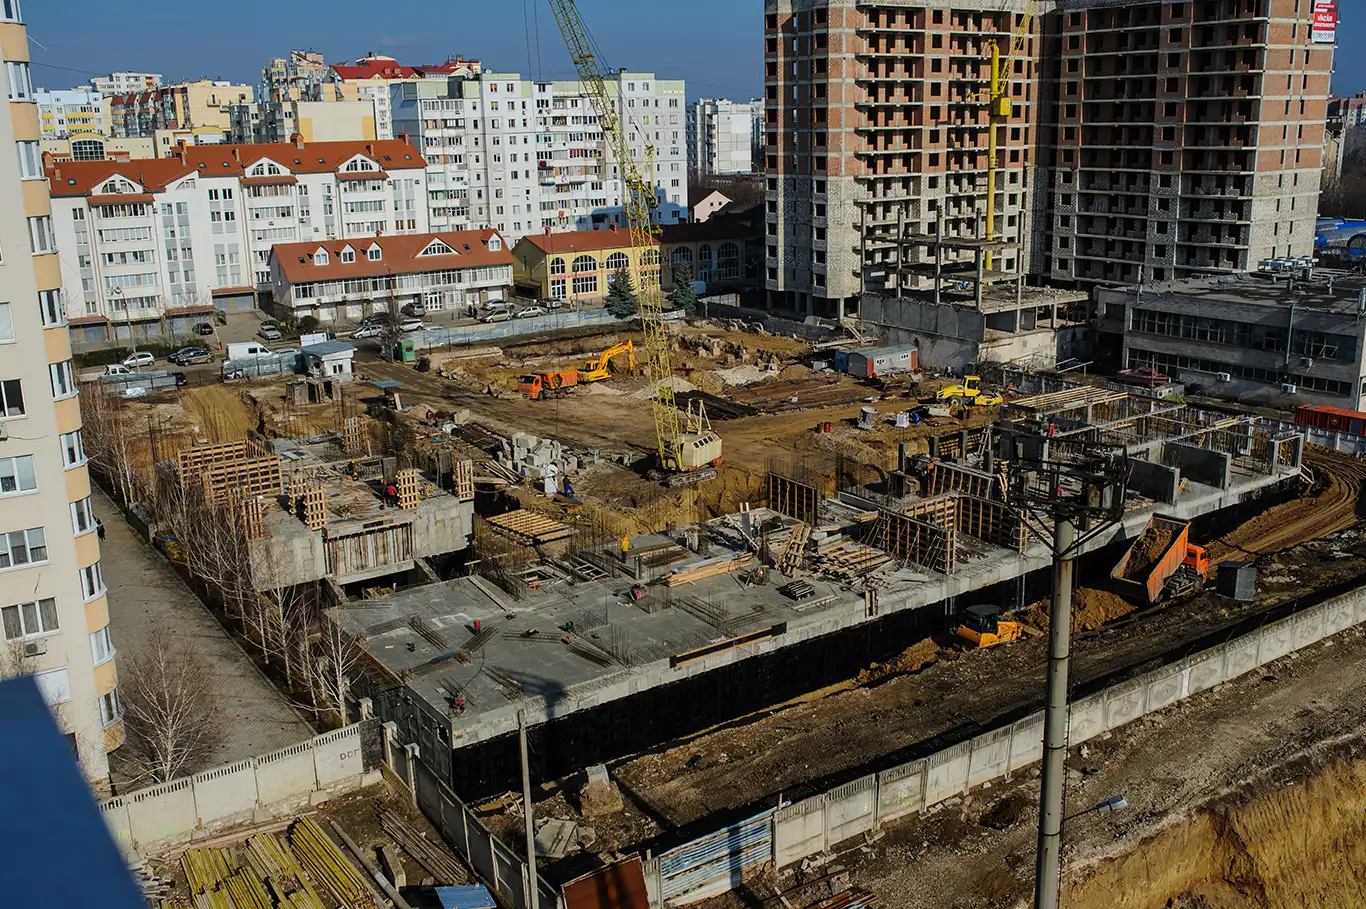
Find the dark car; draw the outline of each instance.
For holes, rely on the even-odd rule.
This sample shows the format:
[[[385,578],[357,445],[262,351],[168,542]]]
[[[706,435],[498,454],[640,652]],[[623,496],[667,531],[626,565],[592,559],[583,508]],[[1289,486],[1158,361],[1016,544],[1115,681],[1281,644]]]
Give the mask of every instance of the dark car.
[[[168,361],[183,366],[187,365],[212,362],[213,358],[212,354],[208,349],[200,347],[187,347],[176,351],[168,357]]]
[[[209,336],[214,334],[214,328],[212,324],[206,322],[204,323],[198,323],[194,329],[195,333],[200,336]]]
[[[177,371],[172,373],[174,379],[177,387],[183,387],[188,385],[188,378],[184,372]]]

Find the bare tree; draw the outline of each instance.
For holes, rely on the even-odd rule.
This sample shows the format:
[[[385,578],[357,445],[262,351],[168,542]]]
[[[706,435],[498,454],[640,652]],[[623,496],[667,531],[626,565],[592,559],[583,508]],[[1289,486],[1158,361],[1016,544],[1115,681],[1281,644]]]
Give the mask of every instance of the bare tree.
[[[311,671],[309,675],[310,696],[319,714],[333,714],[333,719],[341,726],[347,722],[347,704],[351,678],[363,657],[363,652],[350,635],[335,622],[317,613],[314,633],[309,636]]]
[[[135,426],[125,402],[111,391],[102,387],[89,388],[82,394],[82,444],[92,469],[112,485],[114,494],[126,505],[132,505],[146,485],[140,467],[137,449],[145,437]]]
[[[137,780],[161,783],[200,769],[219,740],[221,732],[207,664],[197,653],[181,645],[174,637],[161,631],[153,631],[138,654],[126,662],[123,672],[121,688],[127,738],[119,754]]]

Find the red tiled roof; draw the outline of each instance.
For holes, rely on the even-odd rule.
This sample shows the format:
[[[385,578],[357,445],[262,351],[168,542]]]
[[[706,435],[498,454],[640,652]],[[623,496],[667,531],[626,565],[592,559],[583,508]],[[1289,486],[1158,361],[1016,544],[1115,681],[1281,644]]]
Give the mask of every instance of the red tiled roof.
[[[524,241],[533,244],[546,254],[562,254],[611,249],[627,248],[632,245],[630,232],[623,228],[618,229],[592,230],[545,234],[533,234],[525,236]]]
[[[383,235],[372,237],[280,244],[273,246],[272,257],[277,262],[291,285],[316,281],[416,273],[446,269],[454,269],[513,264],[514,260],[507,243],[496,230],[477,230],[406,235]],[[419,257],[419,253],[438,239],[454,250],[454,254],[442,254]],[[314,265],[314,255],[320,247],[328,252],[327,265]],[[356,252],[355,262],[341,262],[341,252],[348,245]],[[366,253],[372,245],[380,246],[382,259],[371,261]],[[488,249],[488,242],[497,236],[503,248],[496,252]]]
[[[411,66],[404,65],[389,57],[375,57],[352,64],[337,64],[330,67],[342,80],[355,81],[371,79],[391,80],[420,78],[430,75],[452,74],[465,70],[471,70],[478,65],[478,61],[463,61],[449,60],[444,64]]]
[[[402,139],[389,140],[231,145],[178,146],[172,157],[120,161],[60,162],[48,170],[52,196],[84,196],[109,177],[118,174],[139,183],[148,191],[155,192],[191,173],[241,177],[251,166],[266,158],[295,173],[318,173],[337,172],[342,165],[358,155],[367,156],[385,170],[425,168],[426,161],[415,147]]]

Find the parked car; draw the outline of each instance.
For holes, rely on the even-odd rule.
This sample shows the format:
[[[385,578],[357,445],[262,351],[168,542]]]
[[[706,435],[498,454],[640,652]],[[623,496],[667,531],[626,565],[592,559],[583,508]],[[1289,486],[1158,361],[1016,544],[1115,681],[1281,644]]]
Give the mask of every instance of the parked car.
[[[176,351],[168,357],[169,361],[181,366],[212,362],[213,356],[208,349],[200,347],[187,347]]]
[[[360,339],[377,337],[381,334],[382,330],[379,324],[364,324],[360,327],[349,334],[351,339]]]
[[[420,319],[409,318],[403,320],[399,326],[401,331],[406,333],[424,331],[426,330],[426,326]]]
[[[102,374],[105,376],[124,376],[132,374],[129,368],[120,364],[111,364],[105,366]]]
[[[486,301],[480,308],[486,312],[500,310],[510,310],[512,307],[508,301],[500,299]]]
[[[143,351],[141,352],[135,351],[123,359],[122,365],[130,369],[135,369],[147,366],[152,366],[155,362],[155,358],[151,353]]]
[[[188,385],[188,378],[184,372],[172,372],[177,387],[183,387]]]
[[[512,318],[510,311],[506,309],[499,309],[486,312],[477,317],[480,323],[490,323],[507,321]]]
[[[209,336],[214,334],[214,328],[212,324],[206,322],[204,323],[198,323],[194,329],[195,333],[200,336]]]
[[[386,312],[374,312],[364,317],[362,321],[362,325],[382,325],[387,323],[391,318],[390,314]]]
[[[281,339],[282,335],[278,327],[272,324],[263,324],[257,333],[263,340],[272,341]]]
[[[421,302],[413,302],[403,305],[402,312],[407,315],[418,318],[424,318],[427,314],[427,307]]]
[[[537,301],[537,305],[542,307],[549,311],[559,310],[566,307],[567,301],[562,299],[542,298]]]
[[[545,315],[547,312],[544,308],[538,305],[524,306],[514,314],[514,318],[528,318]]]

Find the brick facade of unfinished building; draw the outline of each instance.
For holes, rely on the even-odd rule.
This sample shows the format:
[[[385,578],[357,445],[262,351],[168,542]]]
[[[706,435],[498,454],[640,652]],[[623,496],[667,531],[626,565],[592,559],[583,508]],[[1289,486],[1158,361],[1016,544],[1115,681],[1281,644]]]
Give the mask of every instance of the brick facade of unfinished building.
[[[1261,258],[1310,254],[1333,45],[1310,43],[1311,0],[1182,0],[1142,3],[1105,0],[1042,2],[1027,41],[1007,74],[1012,113],[999,132],[996,238],[1012,244],[999,253],[996,268],[1069,284],[1167,279],[1252,269]],[[999,41],[1004,59],[1027,0],[765,0],[767,226],[765,268],[770,305],[806,312],[842,313],[863,290],[918,286],[915,272],[934,261],[931,247],[895,241],[896,234],[978,238],[985,229],[990,46]]]

